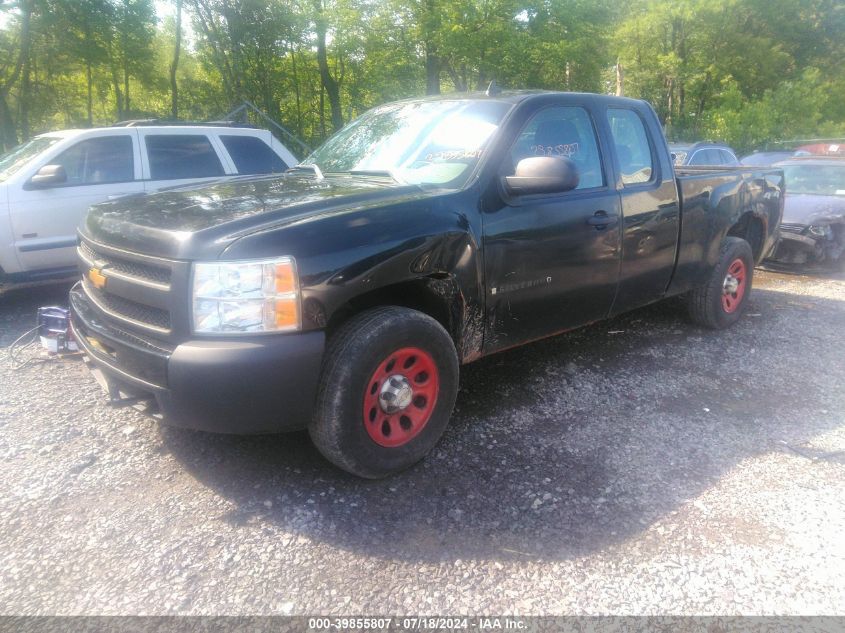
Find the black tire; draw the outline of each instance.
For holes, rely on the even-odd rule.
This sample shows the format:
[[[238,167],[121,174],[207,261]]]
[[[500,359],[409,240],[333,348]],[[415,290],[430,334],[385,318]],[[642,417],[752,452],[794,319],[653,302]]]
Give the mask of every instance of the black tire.
[[[338,329],[329,340],[323,365],[314,414],[308,429],[313,442],[325,457],[340,468],[358,476],[371,479],[381,478],[406,469],[422,459],[436,444],[445,430],[453,410],[458,387],[459,365],[455,347],[448,333],[436,320],[416,310],[393,306],[372,309],[354,317]],[[436,367],[435,395],[425,405],[426,420],[410,431],[417,433],[399,446],[384,446],[375,441],[390,441],[383,431],[394,428],[398,418],[375,407],[369,410],[384,418],[384,422],[366,420],[364,410],[378,389],[378,376],[388,375],[394,355],[410,349],[421,349],[428,367]],[[408,379],[408,385],[417,388],[410,382],[423,375],[425,381],[431,379],[425,371]],[[392,437],[397,438],[406,431],[401,429]],[[412,354],[406,361],[417,362]],[[376,426],[364,426],[371,422]]]
[[[724,329],[734,324],[740,319],[745,308],[752,287],[754,266],[753,254],[750,245],[745,240],[735,237],[726,237],[721,246],[719,259],[706,283],[691,291],[687,297],[688,310],[691,318],[696,324],[712,329]],[[730,268],[735,265],[737,261],[741,261],[745,276],[742,296],[728,293],[728,301],[732,304],[730,309],[726,307],[723,298],[725,294],[725,285]]]

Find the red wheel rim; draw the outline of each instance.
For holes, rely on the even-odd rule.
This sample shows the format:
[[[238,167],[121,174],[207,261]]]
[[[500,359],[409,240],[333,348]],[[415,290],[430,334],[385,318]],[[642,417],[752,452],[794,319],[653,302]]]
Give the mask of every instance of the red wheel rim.
[[[395,351],[380,363],[365,387],[363,407],[363,420],[367,433],[374,442],[385,447],[397,447],[406,444],[423,430],[431,417],[436,404],[439,391],[439,373],[433,357],[426,351],[413,347],[405,347]]]
[[[737,258],[731,263],[729,267],[723,283],[722,304],[723,310],[727,313],[734,313],[740,306],[746,291],[747,281],[747,271],[745,263],[742,259]]]

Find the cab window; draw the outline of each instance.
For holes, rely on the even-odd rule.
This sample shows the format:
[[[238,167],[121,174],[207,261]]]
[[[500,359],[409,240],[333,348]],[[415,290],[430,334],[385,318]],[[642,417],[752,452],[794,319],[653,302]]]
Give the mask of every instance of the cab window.
[[[510,151],[510,171],[511,175],[521,159],[537,156],[555,156],[567,158],[574,162],[578,170],[579,182],[577,189],[599,188],[605,184],[596,135],[590,116],[584,108],[569,106],[556,106],[543,109],[534,115],[524,126]]]
[[[149,134],[144,137],[149,157],[150,173],[151,180],[167,180],[224,176],[224,170],[215,150],[206,136],[197,134]]]
[[[50,165],[62,165],[67,176],[66,186],[73,186],[103,184],[125,182],[134,180],[134,167],[132,138],[125,135],[92,138],[82,141],[72,146],[50,161]]]
[[[719,151],[715,149],[702,149],[696,151],[689,164],[693,166],[708,166],[719,165],[723,162]]]
[[[730,152],[726,150],[719,150],[722,158],[722,164],[730,166],[735,166],[739,165],[739,162],[734,155]]]
[[[276,153],[262,140],[253,136],[233,135],[220,135],[220,138],[233,161],[239,174],[267,174],[284,172],[288,167]]]

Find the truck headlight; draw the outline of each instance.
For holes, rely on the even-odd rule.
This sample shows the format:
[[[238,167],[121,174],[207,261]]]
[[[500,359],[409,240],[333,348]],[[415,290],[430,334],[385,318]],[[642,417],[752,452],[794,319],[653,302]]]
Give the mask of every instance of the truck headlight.
[[[830,230],[830,227],[826,225],[810,225],[808,228],[808,233],[816,237],[827,237]]]
[[[269,260],[195,263],[193,270],[192,311],[193,328],[195,333],[228,334],[259,332],[277,332],[295,330],[300,328],[299,291],[295,262],[291,256]]]

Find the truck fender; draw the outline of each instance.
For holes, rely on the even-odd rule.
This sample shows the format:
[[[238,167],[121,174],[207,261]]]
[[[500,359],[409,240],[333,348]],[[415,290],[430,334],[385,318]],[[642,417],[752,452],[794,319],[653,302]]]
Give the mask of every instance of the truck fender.
[[[450,332],[462,363],[470,362],[480,357],[483,343],[483,310],[481,284],[481,264],[476,242],[469,232],[455,231],[440,236],[414,239],[348,265],[337,271],[324,284],[337,290],[342,287],[343,301],[329,305],[320,305],[319,310],[324,311],[320,320],[331,330],[357,312],[381,305],[400,305],[420,310],[437,319]],[[317,306],[305,304],[306,316]],[[320,293],[321,296],[336,298],[336,293]]]

